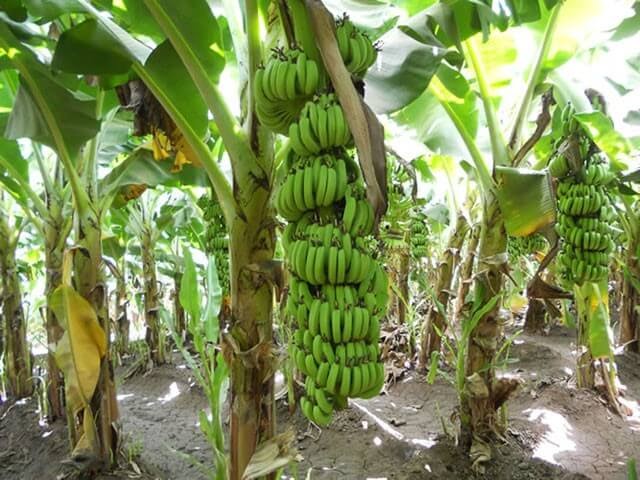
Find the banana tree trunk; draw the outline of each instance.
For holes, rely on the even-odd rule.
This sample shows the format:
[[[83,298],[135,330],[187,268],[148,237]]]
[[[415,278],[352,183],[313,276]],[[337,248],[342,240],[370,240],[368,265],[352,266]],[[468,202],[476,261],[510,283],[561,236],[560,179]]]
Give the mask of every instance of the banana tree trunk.
[[[392,247],[387,250],[388,267],[389,283],[396,286],[399,294],[395,291],[391,292],[389,304],[388,318],[395,319],[396,324],[400,325],[405,323],[407,311],[406,302],[409,302],[409,278],[410,254],[408,245],[404,244],[405,245]]]
[[[51,217],[57,220],[51,223],[47,223],[45,229],[45,260],[46,268],[45,291],[46,298],[49,299],[54,290],[61,285],[62,277],[62,268],[64,248],[66,239],[61,237],[65,236],[61,218]],[[64,379],[55,359],[53,352],[49,351],[47,356],[48,378],[47,398],[49,405],[49,421],[54,421],[59,418],[65,418],[64,397]],[[48,345],[57,345],[64,332],[53,310],[48,305],[46,311],[46,328]]]
[[[149,227],[146,227],[141,244],[142,250],[143,274],[145,294],[144,299],[145,318],[146,328],[145,338],[150,350],[151,358],[155,365],[161,365],[166,362],[165,347],[158,312],[159,308],[156,266],[155,258]]]
[[[495,369],[495,359],[502,334],[502,327],[499,317],[500,301],[498,300],[493,308],[484,313],[468,338],[464,388],[461,394],[461,420],[463,444],[471,447],[471,455],[479,464],[490,457],[489,442],[493,434],[501,428],[497,412],[519,384],[515,379],[496,378]],[[502,294],[504,278],[501,269],[506,250],[507,240],[503,216],[496,199],[488,192],[483,203],[483,214],[479,245],[477,272],[474,287],[474,308],[482,308]]]
[[[473,269],[477,255],[477,251],[480,235],[480,227],[477,225],[472,228],[468,242],[466,256],[460,267],[458,277],[458,286],[456,294],[456,299],[453,318],[455,323],[461,321],[466,300],[468,294],[471,286],[472,281]]]
[[[634,285],[634,280],[640,283],[640,239],[637,235],[628,243],[626,255],[626,263],[627,270],[623,272],[620,320],[621,324],[620,330],[619,341],[620,345],[625,345],[628,350],[634,352],[640,352],[640,291]]]
[[[116,338],[116,344],[117,354],[120,359],[129,352],[129,342],[130,324],[127,311],[126,270],[126,263],[123,257],[120,269],[121,275],[117,276],[116,283],[115,308],[115,318],[117,327]]]
[[[595,384],[595,371],[593,367],[593,360],[589,345],[589,315],[588,298],[583,296],[580,292],[580,286],[574,285],[575,299],[575,304],[577,316],[576,322],[577,328],[577,347],[578,353],[576,373],[576,382],[578,387],[583,388],[593,388]]]
[[[230,334],[233,341],[226,340],[231,380],[231,436],[230,441],[231,463],[230,480],[240,480],[258,444],[272,437],[275,432],[275,410],[273,374],[275,370],[276,357],[272,349],[272,327],[273,291],[268,279],[264,274],[256,273],[256,267],[272,260],[275,242],[275,234],[268,207],[268,193],[260,189],[255,192],[245,210],[246,220],[236,216],[231,231],[231,311]]]
[[[107,342],[110,338],[110,323],[108,315],[106,301],[107,295],[102,262],[101,223],[98,215],[91,206],[85,206],[88,212],[76,218],[76,241],[82,250],[74,255],[74,274],[76,290],[86,299],[96,312],[97,318],[106,335]],[[108,343],[106,356],[101,360],[99,380],[94,394],[90,402],[90,406],[96,423],[98,440],[100,449],[99,455],[103,465],[111,465],[117,460],[117,435],[113,425],[118,420],[118,412],[114,379],[114,374],[111,361],[111,349]]]
[[[469,224],[463,215],[459,214],[449,240],[438,268],[436,286],[434,293],[443,311],[433,301],[423,325],[419,363],[421,368],[426,368],[432,353],[441,351],[441,336],[446,332],[447,320],[442,313],[446,313],[448,303],[451,296],[452,280],[456,265],[459,261],[460,251],[469,230]]]
[[[5,218],[0,215],[0,274],[2,278],[2,314],[4,318],[5,342],[5,350],[4,355],[6,376],[10,395],[17,399],[30,396],[34,389],[32,378],[30,353],[26,337],[26,328],[19,277],[15,257],[17,240],[13,240],[14,236],[11,232]]]

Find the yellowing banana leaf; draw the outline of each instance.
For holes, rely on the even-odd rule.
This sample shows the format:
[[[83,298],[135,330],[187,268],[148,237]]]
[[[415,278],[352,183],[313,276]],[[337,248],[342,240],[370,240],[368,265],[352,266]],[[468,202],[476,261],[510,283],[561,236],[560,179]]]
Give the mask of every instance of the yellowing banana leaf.
[[[525,237],[538,232],[555,222],[556,208],[555,198],[553,194],[551,183],[548,175],[544,172],[521,168],[496,166],[495,174],[498,186],[498,199],[505,221],[505,226],[508,234],[515,237]]]
[[[64,331],[62,338],[55,347],[55,358],[65,377],[66,399],[74,414],[87,405],[93,394],[98,381],[100,370],[100,360],[107,352],[107,341],[105,333],[98,322],[96,314],[91,305],[69,285],[62,285],[53,292],[49,300],[51,307],[60,321]]]
[[[613,335],[610,325],[610,320],[608,304],[608,296],[606,283],[601,286],[595,283],[586,283],[583,288],[586,295],[589,320],[589,343],[591,354],[594,358],[611,358],[613,353],[612,350]]]

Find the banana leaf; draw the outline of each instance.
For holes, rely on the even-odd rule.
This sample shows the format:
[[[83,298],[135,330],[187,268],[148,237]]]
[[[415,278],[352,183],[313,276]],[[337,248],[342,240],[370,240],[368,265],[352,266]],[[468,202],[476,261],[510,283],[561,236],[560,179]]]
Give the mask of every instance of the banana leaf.
[[[498,186],[498,198],[505,221],[505,226],[508,234],[515,237],[525,237],[541,231],[546,227],[555,223],[556,213],[556,203],[549,177],[545,172],[530,170],[530,169],[496,166],[495,174]]]
[[[82,411],[83,416],[81,433],[71,457],[97,454],[99,447],[94,419],[89,404],[96,388],[100,373],[100,364],[107,351],[107,337],[99,323],[95,312],[89,303],[69,285],[61,285],[50,295],[50,305],[64,330],[64,334],[54,348],[54,355],[57,363],[65,378],[65,389],[67,406],[75,417]]]

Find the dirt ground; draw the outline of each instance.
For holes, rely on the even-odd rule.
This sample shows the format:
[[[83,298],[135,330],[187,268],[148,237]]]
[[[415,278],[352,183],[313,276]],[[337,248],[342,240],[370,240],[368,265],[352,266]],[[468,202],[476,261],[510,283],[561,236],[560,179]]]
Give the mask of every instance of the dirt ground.
[[[630,457],[640,458],[640,359],[627,356],[617,357],[625,404],[633,415],[622,418],[612,413],[595,393],[576,389],[572,377],[574,361],[571,350],[573,333],[557,327],[547,336],[520,336],[512,348],[507,373],[523,378],[523,386],[509,404],[510,427],[504,441],[495,447],[495,458],[484,475],[473,475],[467,458],[454,444],[450,419],[456,404],[455,390],[441,378],[431,386],[414,373],[391,386],[386,394],[374,399],[352,401],[349,408],[337,414],[331,426],[320,431],[297,413],[291,418],[283,401],[278,404],[278,421],[281,429],[294,427],[297,435],[297,447],[302,458],[297,468],[299,478],[305,478],[310,469],[310,479],[466,479],[485,478],[494,480],[563,479],[626,480],[626,462]],[[198,412],[207,402],[185,366],[177,356],[174,364],[153,369],[149,374],[136,376],[119,385],[118,392],[125,443],[122,451],[121,470],[101,479],[131,479],[199,480],[208,478],[194,463],[211,461],[211,455],[197,424]],[[63,425],[39,424],[35,401],[0,405],[0,480],[42,480],[71,478],[69,467],[61,463],[67,454],[66,430]]]

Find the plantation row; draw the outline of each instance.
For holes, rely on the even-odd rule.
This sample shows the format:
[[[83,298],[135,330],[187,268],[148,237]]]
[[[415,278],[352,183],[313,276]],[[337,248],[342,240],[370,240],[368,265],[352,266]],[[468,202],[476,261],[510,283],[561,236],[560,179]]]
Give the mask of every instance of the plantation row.
[[[115,467],[119,435],[115,369],[122,364],[139,371],[171,362],[174,349],[183,355],[206,396],[210,412],[201,412],[200,426],[214,453],[215,478],[262,478],[285,466],[277,461],[265,468],[264,453],[283,437],[275,435],[274,375],[281,370],[288,385],[287,402],[320,428],[331,424],[335,411],[349,408],[349,398],[374,398],[401,372],[413,368],[431,384],[439,374],[453,382],[458,398],[459,438],[478,472],[492,459],[492,445],[506,429],[508,401],[522,382],[498,373],[508,362],[508,353],[524,315],[523,329],[538,334],[559,323],[576,327],[576,386],[601,391],[612,410],[623,416],[614,354],[618,346],[635,353],[640,349],[640,235],[637,136],[620,93],[609,112],[607,95],[564,76],[564,65],[576,69],[600,52],[637,39],[637,9],[623,4],[608,11],[607,38],[577,40],[593,18],[577,20],[578,1],[510,2],[504,9],[485,2],[394,2],[381,6],[314,0],[221,2],[152,0],[35,2],[18,0],[3,8],[1,23],[3,135],[0,144],[0,272],[2,276],[2,384],[9,399],[30,397],[38,385],[48,422],[67,422],[72,457],[90,473]],[[32,349],[40,335],[47,348],[43,383],[36,382]],[[509,34],[528,44],[529,62]],[[223,428],[227,401],[230,427]]]

